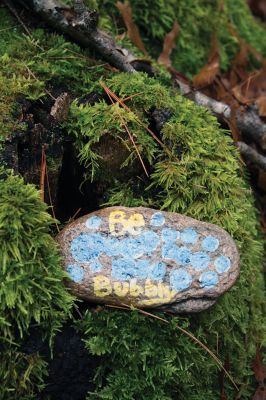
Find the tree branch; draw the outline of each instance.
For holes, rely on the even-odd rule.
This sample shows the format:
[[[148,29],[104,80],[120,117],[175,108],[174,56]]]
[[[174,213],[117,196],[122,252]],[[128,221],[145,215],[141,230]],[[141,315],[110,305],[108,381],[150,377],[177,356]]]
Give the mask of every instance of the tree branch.
[[[238,129],[249,138],[259,144],[262,149],[266,151],[266,125],[263,120],[259,116],[255,107],[248,107],[245,111],[237,110],[236,113],[236,120]],[[225,122],[229,120],[232,114],[232,111],[229,105],[215,100],[196,90],[194,90],[186,83],[176,77],[175,76],[175,80],[180,90],[182,95],[189,98],[199,105],[207,108],[221,121]]]
[[[266,171],[266,157],[260,154],[255,150],[251,147],[246,144],[247,143],[241,142],[237,142],[236,144],[239,149],[241,154],[246,160],[255,164],[261,169],[265,171]]]
[[[41,16],[49,24],[67,34],[83,46],[92,48],[97,51],[100,55],[114,66],[123,71],[134,73],[136,71],[131,64],[137,58],[127,50],[117,45],[111,36],[97,28],[98,18],[98,14],[94,10],[92,11],[82,8],[82,3],[79,2],[79,8],[77,1],[74,9],[64,7],[58,0],[17,0],[23,5],[28,6]]]
[[[23,6],[27,5],[46,20],[49,24],[67,34],[73,39],[81,45],[95,49],[101,56],[101,57],[120,70],[133,73],[137,72],[133,61],[137,61],[136,57],[127,50],[117,45],[111,36],[97,28],[98,20],[98,15],[95,10],[88,10],[84,5],[83,0],[76,0],[74,9],[64,7],[58,0],[18,0]],[[255,108],[250,107],[244,111],[240,110],[236,111],[236,120],[238,129],[244,134],[258,144],[264,150],[266,150],[266,125],[259,116]],[[176,82],[182,94],[192,100],[197,104],[208,108],[221,121],[227,122],[232,115],[232,111],[229,105],[217,101],[192,88],[186,83],[176,77],[173,72]]]

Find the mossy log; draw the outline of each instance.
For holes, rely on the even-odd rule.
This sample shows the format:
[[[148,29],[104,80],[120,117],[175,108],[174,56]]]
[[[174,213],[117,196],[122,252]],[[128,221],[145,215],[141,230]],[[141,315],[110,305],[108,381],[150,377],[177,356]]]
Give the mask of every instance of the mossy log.
[[[64,141],[63,167],[59,178],[57,217],[66,222],[79,207],[81,215],[107,205],[142,206],[183,213],[195,218],[217,224],[230,233],[237,243],[241,256],[241,270],[239,282],[211,309],[196,316],[166,316],[168,325],[133,311],[118,311],[79,303],[71,309],[72,300],[62,283],[63,275],[55,243],[49,232],[52,221],[46,212],[38,191],[10,173],[1,172],[0,213],[1,263],[13,267],[4,271],[1,266],[1,356],[3,360],[0,365],[1,400],[25,399],[66,398],[66,380],[68,394],[81,400],[86,399],[85,391],[93,391],[89,398],[155,400],[169,399],[212,400],[220,396],[219,376],[223,379],[213,359],[184,332],[191,333],[219,357],[224,364],[230,363],[230,373],[238,386],[239,394],[227,379],[222,388],[230,400],[236,397],[249,400],[254,393],[255,381],[250,367],[258,343],[262,343],[265,330],[262,268],[263,245],[259,232],[257,214],[250,188],[229,132],[221,129],[216,119],[203,108],[180,96],[173,90],[171,77],[160,69],[155,79],[142,73],[134,74],[121,73],[94,59],[95,54],[84,51],[61,36],[31,27],[31,37],[22,36],[20,29],[13,28],[14,20],[1,8],[0,16],[4,30],[0,39],[1,85],[9,90],[1,92],[10,107],[0,114],[1,142],[5,148],[7,135],[22,128],[15,112],[18,107],[15,96],[23,94],[36,108],[49,98],[47,90],[55,97],[66,90],[73,100],[68,118],[56,131],[56,139],[48,137],[50,128],[41,119],[33,121],[43,125],[45,134],[38,141],[38,155],[44,143],[61,147],[61,133]],[[132,4],[148,42],[156,35],[154,53],[159,40],[172,24],[169,15],[186,12],[195,17],[200,8],[209,15],[212,4],[185,1],[175,2],[140,2],[136,0]],[[100,79],[121,99],[128,98],[129,112],[109,101],[100,85]],[[179,46],[180,64],[193,74],[199,59],[196,53],[195,64],[185,51],[181,58],[182,42]],[[135,149],[118,115],[121,114],[134,139],[149,176],[145,174]],[[225,51],[232,42],[232,37],[223,37],[224,42],[224,68],[233,54]],[[203,62],[210,31],[196,37],[203,41],[200,58]],[[102,5],[102,10],[114,10],[112,1],[99,2],[94,5]],[[50,340],[55,357],[51,360],[45,334]],[[226,0],[226,7],[232,6],[236,21],[236,2]],[[251,23],[242,27],[246,36],[253,30]],[[145,19],[153,12],[153,24],[145,25]],[[163,147],[147,131],[147,127],[156,134]],[[102,23],[113,27],[109,14]],[[67,376],[58,374],[65,362]],[[166,21],[158,23],[160,14],[168,16]],[[34,151],[33,138],[25,142]],[[191,29],[198,25],[181,21]],[[37,179],[38,174],[28,175],[28,179]],[[53,90],[59,87],[62,91],[56,95]],[[21,338],[18,320],[23,329]],[[85,374],[79,378],[80,367]],[[94,102],[82,100],[94,97]],[[45,393],[43,383],[49,383]],[[175,325],[183,329],[182,335]],[[5,103],[1,97],[0,108]],[[11,280],[9,270],[15,275]]]

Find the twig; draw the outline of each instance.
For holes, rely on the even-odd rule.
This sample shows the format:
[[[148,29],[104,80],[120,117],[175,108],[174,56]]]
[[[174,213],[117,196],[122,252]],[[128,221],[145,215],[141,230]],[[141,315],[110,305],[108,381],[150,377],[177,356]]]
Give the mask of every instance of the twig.
[[[68,34],[73,40],[86,47],[93,48],[106,60],[112,65],[120,70],[133,73],[138,73],[133,66],[134,61],[139,60],[131,52],[115,43],[114,39],[107,33],[97,28],[97,18],[89,18],[95,15],[94,11],[87,10],[82,13],[82,17],[64,6],[58,0],[16,0],[24,6],[29,6],[46,20],[48,24],[52,25],[56,29]],[[255,108],[250,107],[242,111],[237,111],[236,116],[237,126],[239,130],[260,145],[262,149],[266,150],[266,125],[259,116]],[[229,105],[217,101],[209,97],[198,91],[194,91],[188,84],[184,84],[181,80],[175,78],[176,82],[184,96],[191,98],[196,104],[201,105],[207,108],[221,120],[225,122],[230,118],[231,113],[231,109]],[[147,128],[146,128],[151,135],[154,134]],[[84,2],[76,1],[76,4]],[[85,19],[84,15],[89,17]],[[172,74],[177,76],[177,73]]]
[[[147,177],[149,177],[149,175],[146,168],[141,156],[138,149],[133,137],[129,130],[125,120],[124,119],[120,113],[118,111],[118,115],[131,141],[135,149],[142,166]],[[102,83],[100,83],[101,85],[104,89],[113,105],[115,104],[112,97],[111,93],[112,93],[108,87]]]
[[[68,223],[70,223],[75,220],[76,216],[78,215],[82,208],[80,207],[69,220]]]
[[[50,205],[52,212],[52,213],[55,223],[58,232],[59,234],[60,230],[57,221],[54,209],[54,206],[52,200],[50,185],[49,179],[47,166],[47,162],[45,162],[45,166],[46,178],[48,193]]]
[[[97,19],[98,15],[93,11],[86,9],[86,12],[81,9],[82,13],[76,13],[72,10],[67,8],[57,0],[18,0],[23,6],[27,5],[37,13],[43,17],[48,23],[57,29],[66,33],[76,41],[86,47],[93,48],[106,60],[119,69],[125,71],[134,73],[136,69],[130,64],[137,59],[132,53],[116,44],[114,40],[111,36],[97,28]]]
[[[256,108],[251,106],[243,110],[240,109],[236,111],[236,123],[239,130],[248,137],[253,140],[260,145],[263,150],[266,150],[266,125],[263,121],[259,116],[257,112]],[[192,89],[189,84],[183,82],[177,78],[175,78],[176,83],[180,90],[181,94],[190,99],[199,105],[207,108],[221,121],[225,122],[229,120],[232,114],[232,111],[230,106],[224,103],[215,100],[209,97],[197,90]]]
[[[31,33],[18,14],[14,6],[12,1],[10,0],[4,0],[5,5],[7,6],[10,11],[15,17],[23,28],[27,34],[31,37]]]
[[[103,82],[100,82],[100,84],[103,88],[104,90],[108,89],[111,96],[112,97],[125,109],[129,112],[132,112],[130,108],[126,105],[124,103],[116,94],[111,91],[106,86]],[[137,122],[142,126],[149,132],[156,142],[160,144],[164,149],[165,147],[165,146],[155,134],[137,117],[138,116],[134,114]]]
[[[46,158],[45,149],[43,145],[42,147],[41,163],[40,176],[40,184],[41,200],[44,201],[44,193],[45,183],[46,165]]]
[[[222,369],[237,391],[239,391],[239,389],[233,378],[225,368],[223,364],[219,358],[203,343],[190,332],[176,324],[175,327],[184,334],[190,338],[206,351],[215,361],[221,369]],[[160,321],[167,324],[171,323],[167,320],[163,318],[144,310],[133,307],[126,304],[122,304],[122,306],[112,305],[105,305],[110,308],[115,308],[129,311],[131,310],[135,310],[144,315]]]
[[[236,144],[239,149],[241,154],[246,160],[251,162],[258,166],[261,169],[265,171],[266,171],[266,157],[257,152],[257,151],[245,143],[240,141],[236,143]]]
[[[32,76],[36,81],[40,81],[39,80],[36,76],[26,64],[24,64],[24,65],[28,72],[30,76]],[[52,99],[56,101],[57,99],[46,89],[44,89],[44,90]]]

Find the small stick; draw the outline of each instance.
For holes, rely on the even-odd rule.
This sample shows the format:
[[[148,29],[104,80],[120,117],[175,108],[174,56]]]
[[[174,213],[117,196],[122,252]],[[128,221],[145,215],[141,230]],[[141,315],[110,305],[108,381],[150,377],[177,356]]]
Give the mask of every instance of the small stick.
[[[189,337],[207,352],[215,361],[218,365],[224,372],[231,382],[237,391],[239,391],[239,389],[232,377],[226,369],[220,359],[203,343],[190,332],[184,329],[178,325],[176,323],[175,327],[184,334]],[[135,310],[144,315],[161,321],[169,325],[169,321],[163,318],[151,313],[141,309],[131,306],[122,303],[122,306],[110,305],[111,304],[105,305],[110,308],[114,308],[123,309],[129,311],[131,310]]]
[[[149,175],[146,168],[141,156],[135,142],[133,137],[129,130],[127,124],[119,112],[118,115],[133,145],[135,149],[142,166],[147,177],[149,177]],[[107,94],[109,98],[113,105],[114,105],[114,102],[109,91],[110,91],[106,86],[104,87],[103,87]]]
[[[44,195],[45,183],[46,165],[46,158],[45,149],[43,145],[42,147],[41,165],[40,178],[40,184],[41,200],[44,201]]]

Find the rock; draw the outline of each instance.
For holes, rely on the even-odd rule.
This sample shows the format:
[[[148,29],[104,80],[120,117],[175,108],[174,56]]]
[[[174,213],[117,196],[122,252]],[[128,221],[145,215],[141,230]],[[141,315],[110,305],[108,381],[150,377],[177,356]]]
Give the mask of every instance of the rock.
[[[97,303],[121,304],[126,303],[141,308],[158,308],[174,312],[199,312],[213,305],[218,297],[233,285],[239,275],[239,255],[233,239],[222,229],[212,224],[201,222],[183,215],[144,208],[111,207],[94,212],[78,219],[66,226],[57,237],[64,261],[64,267],[70,277],[67,283],[77,297]]]

